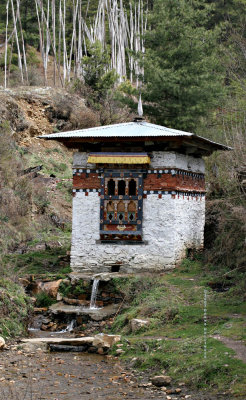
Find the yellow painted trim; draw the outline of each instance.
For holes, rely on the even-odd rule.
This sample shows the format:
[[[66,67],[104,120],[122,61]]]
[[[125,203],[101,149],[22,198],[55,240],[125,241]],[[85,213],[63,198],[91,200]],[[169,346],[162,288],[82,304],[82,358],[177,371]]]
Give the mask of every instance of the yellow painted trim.
[[[89,156],[88,159],[88,163],[100,163],[119,164],[149,164],[150,162],[150,157],[146,156],[135,157],[127,156],[97,156]]]

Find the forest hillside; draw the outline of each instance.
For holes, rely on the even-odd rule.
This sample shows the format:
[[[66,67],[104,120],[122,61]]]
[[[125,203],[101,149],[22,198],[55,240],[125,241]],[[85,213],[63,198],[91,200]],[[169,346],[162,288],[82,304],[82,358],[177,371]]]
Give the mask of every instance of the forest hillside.
[[[0,99],[1,142],[7,144],[1,147],[1,172],[3,179],[2,192],[15,184],[24,186],[27,192],[21,212],[31,213],[32,191],[36,190],[25,177],[19,180],[20,171],[43,165],[42,170],[38,173],[50,179],[50,174],[65,180],[69,178],[70,162],[61,162],[62,166],[52,166],[52,162],[59,164],[59,152],[65,152],[56,144],[56,157],[49,155],[48,145],[31,139],[40,134],[131,120],[140,91],[143,99],[145,116],[148,120],[178,129],[188,130],[233,147],[232,151],[221,154],[215,154],[207,160],[207,170],[208,210],[205,236],[206,246],[205,256],[207,261],[241,271],[245,262],[245,198],[246,182],[245,129],[246,41],[244,1],[214,1],[198,0],[194,1],[146,0],[125,1],[105,0],[82,2],[78,0],[35,0],[35,8],[30,0],[7,0],[0,5],[0,78],[6,90],[1,90]],[[3,210],[1,229],[5,232],[8,217]],[[11,158],[14,162],[11,178],[6,168]],[[8,249],[8,234],[2,245]]]
[[[0,5],[0,270],[0,334],[8,338],[22,335],[26,330],[31,301],[19,284],[21,278],[38,274],[64,276],[70,272],[69,257],[71,233],[72,167],[72,153],[59,143],[36,139],[42,134],[130,121],[136,113],[138,98],[141,93],[145,119],[151,122],[195,133],[231,147],[232,151],[218,152],[206,159],[206,179],[207,201],[204,251],[200,254],[190,255],[175,276],[163,276],[161,285],[154,281],[133,282],[132,286],[122,284],[129,307],[127,313],[118,315],[112,329],[126,333],[129,318],[154,316],[149,332],[159,333],[164,323],[170,322],[170,336],[177,327],[182,331],[184,317],[190,331],[189,321],[202,324],[200,317],[201,299],[200,292],[192,297],[188,280],[196,280],[197,286],[229,290],[223,298],[216,294],[216,324],[225,319],[225,306],[229,300],[228,314],[239,309],[240,317],[246,289],[246,148],[246,27],[245,0],[87,0],[3,0]],[[171,361],[164,358],[156,361],[150,345],[151,360],[144,360],[145,349],[135,342],[140,359],[139,366],[166,365]],[[171,366],[175,376],[180,350],[189,356],[192,352],[186,341],[176,347],[176,359]],[[211,369],[201,366],[201,376],[213,385],[212,375],[217,375],[210,364]],[[193,300],[199,304],[199,314],[195,309],[192,319],[185,314],[187,301],[193,304]],[[165,301],[166,289],[176,303],[169,309]],[[232,381],[232,373],[225,374],[229,388]],[[178,369],[179,380],[185,371]],[[246,320],[239,320],[241,329]],[[218,371],[224,366],[220,363],[216,367]]]

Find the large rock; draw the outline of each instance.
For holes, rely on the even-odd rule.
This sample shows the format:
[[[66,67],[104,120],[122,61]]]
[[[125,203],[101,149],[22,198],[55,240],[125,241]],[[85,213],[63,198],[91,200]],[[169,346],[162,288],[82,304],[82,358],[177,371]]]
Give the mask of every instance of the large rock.
[[[0,350],[4,350],[3,349],[5,346],[5,342],[4,338],[0,336]]]
[[[102,308],[95,309],[91,309],[88,307],[69,305],[62,302],[58,302],[50,306],[49,309],[50,310],[52,314],[56,315],[62,313],[69,315],[86,315],[90,317],[93,321],[101,321],[108,318],[116,313],[120,305],[116,304],[111,304]]]
[[[50,296],[56,299],[58,291],[60,285],[62,281],[62,279],[58,279],[60,280],[48,282],[38,282],[37,285],[36,293],[44,292],[48,294]]]
[[[151,380],[152,384],[158,387],[167,386],[171,384],[171,377],[169,376],[161,375],[159,376],[154,376]]]
[[[119,335],[113,335],[101,334],[97,334],[99,335],[95,335],[93,342],[93,346],[100,348],[111,348],[113,345],[121,340],[121,336]]]
[[[135,332],[144,327],[147,327],[149,325],[149,321],[148,320],[138,319],[132,319],[130,322],[130,327],[132,332]]]

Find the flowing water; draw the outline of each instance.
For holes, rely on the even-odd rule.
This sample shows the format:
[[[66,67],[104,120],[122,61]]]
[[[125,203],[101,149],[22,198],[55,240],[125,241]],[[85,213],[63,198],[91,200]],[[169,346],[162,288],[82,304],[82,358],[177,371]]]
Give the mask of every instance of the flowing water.
[[[99,279],[94,279],[93,283],[91,296],[90,303],[90,309],[97,309],[98,307],[96,305],[96,301],[98,290],[99,283]]]
[[[73,332],[73,331],[76,326],[76,320],[74,319],[70,321],[70,322],[65,329],[62,330],[55,333],[60,333]]]

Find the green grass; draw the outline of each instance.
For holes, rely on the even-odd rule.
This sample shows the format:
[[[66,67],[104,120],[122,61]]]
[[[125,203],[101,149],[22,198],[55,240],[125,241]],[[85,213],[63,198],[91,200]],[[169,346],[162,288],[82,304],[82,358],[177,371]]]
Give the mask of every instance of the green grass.
[[[132,367],[137,368],[143,371],[149,370],[153,374],[161,374],[163,369],[177,382],[184,382],[193,389],[199,389],[204,390],[209,389],[226,391],[231,389],[231,383],[233,380],[234,392],[245,397],[246,392],[242,390],[242,383],[245,382],[244,370],[245,366],[242,362],[233,358],[233,351],[227,348],[218,341],[211,338],[208,341],[208,348],[207,359],[205,360],[203,354],[203,342],[201,338],[193,339],[187,339],[180,341],[167,341],[147,340],[136,338],[130,340],[131,346],[124,345],[123,349],[125,352],[121,359],[128,361],[133,358]]]
[[[72,162],[71,157],[67,155],[67,152],[62,151],[59,147],[59,149],[53,148],[55,149],[46,149],[44,152],[40,151],[39,154],[28,154],[26,161],[29,167],[33,167],[39,165],[43,165],[42,172],[45,176],[46,175],[54,174],[57,178],[72,178]]]
[[[7,278],[0,278],[0,335],[6,338],[19,336],[25,334],[29,315],[31,311],[31,307],[28,296],[25,293],[23,288],[19,285],[15,283],[11,280]]]
[[[219,391],[227,391],[243,398],[246,396],[246,379],[243,373],[246,365],[241,361],[234,358],[234,352],[212,337],[216,335],[226,336],[232,339],[246,341],[245,329],[246,309],[240,280],[231,280],[229,290],[224,292],[216,292],[207,285],[212,282],[220,279],[218,270],[203,265],[201,261],[185,260],[180,268],[156,277],[129,278],[127,282],[123,281],[119,282],[119,289],[125,294],[127,307],[116,318],[111,329],[115,333],[120,333],[130,341],[132,346],[124,345],[125,352],[122,356],[127,362],[136,357],[134,367],[156,374],[160,373],[164,369],[176,382],[183,381],[188,385],[195,389]],[[208,346],[207,360],[203,358],[204,330],[203,314],[204,310],[204,291],[205,287],[207,291],[207,324]],[[148,327],[143,328],[137,332],[131,333],[128,322],[133,318],[149,319],[150,323]],[[163,339],[159,341],[149,339],[158,337]]]
[[[3,263],[7,266],[11,265],[15,273],[22,274],[49,274],[58,276],[61,275],[65,275],[71,271],[69,263],[65,266],[61,262],[62,258],[66,256],[67,251],[67,247],[57,247],[59,248],[54,248],[43,251],[34,251],[22,254],[10,254],[3,257]]]
[[[56,299],[55,299],[51,297],[46,293],[44,292],[39,292],[36,297],[36,301],[35,305],[38,307],[48,307],[55,303],[56,303]]]

